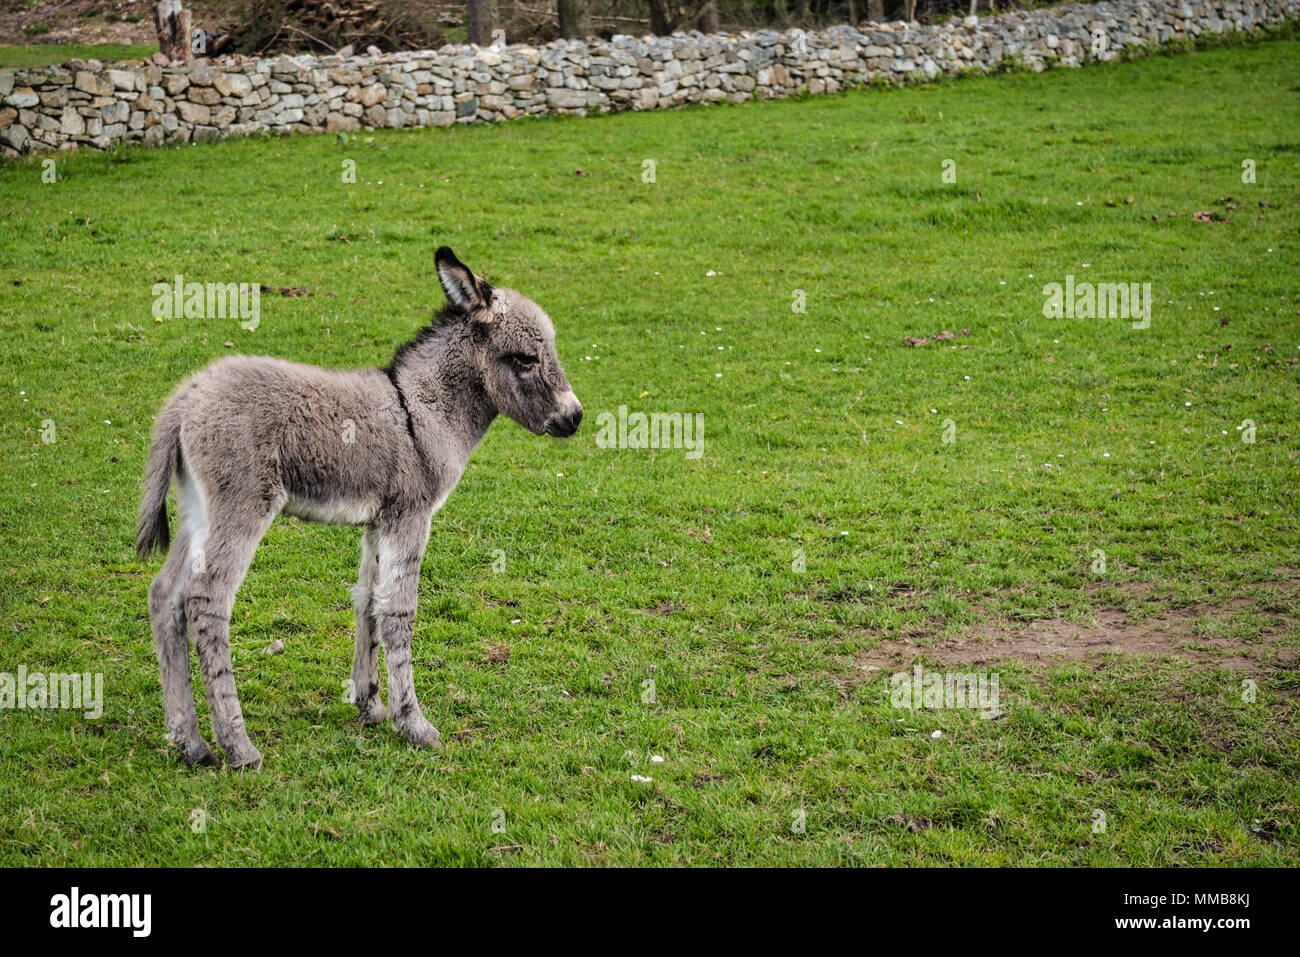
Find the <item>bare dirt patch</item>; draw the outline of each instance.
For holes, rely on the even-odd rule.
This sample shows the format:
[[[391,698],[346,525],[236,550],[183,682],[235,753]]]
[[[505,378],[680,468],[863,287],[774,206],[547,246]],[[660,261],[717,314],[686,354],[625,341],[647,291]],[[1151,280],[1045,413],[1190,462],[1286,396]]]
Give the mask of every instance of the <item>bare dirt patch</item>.
[[[151,4],[143,0],[49,0],[31,5],[21,0],[15,0],[0,10],[0,43],[9,44],[145,44],[154,42],[156,37]]]
[[[1140,618],[1118,608],[1102,608],[1089,621],[1069,621],[1056,617],[1024,623],[994,622],[981,624],[955,637],[943,638],[914,635],[887,640],[858,654],[855,664],[860,680],[870,680],[877,672],[905,669],[918,655],[942,665],[981,665],[1008,661],[1055,666],[1068,662],[1084,662],[1100,668],[1110,655],[1173,657],[1205,669],[1229,668],[1253,672],[1281,668],[1291,670],[1300,666],[1300,648],[1280,641],[1298,622],[1287,614],[1266,610],[1248,599],[1234,598],[1215,606],[1203,605],[1156,611]],[[1197,626],[1203,620],[1220,621],[1244,612],[1254,613],[1267,622],[1255,640],[1206,634]]]

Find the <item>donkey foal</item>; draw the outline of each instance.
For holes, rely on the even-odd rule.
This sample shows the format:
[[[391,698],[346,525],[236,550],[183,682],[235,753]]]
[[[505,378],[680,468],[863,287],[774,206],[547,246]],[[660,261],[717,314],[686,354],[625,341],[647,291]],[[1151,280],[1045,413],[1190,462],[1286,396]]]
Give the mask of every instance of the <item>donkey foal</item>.
[[[234,767],[260,764],[261,756],[247,736],[231,668],[229,619],[235,595],[263,535],[279,511],[310,521],[364,526],[359,580],[353,591],[357,625],[350,686],[362,723],[375,724],[390,717],[379,696],[377,649],[384,647],[391,721],[415,746],[438,745],[439,734],[423,715],[414,691],[410,652],[419,570],[433,515],[458,483],[469,457],[499,412],[535,433],[567,438],[577,430],[583,411],[556,357],[553,325],[541,308],[517,291],[489,286],[442,246],[435,255],[437,275],[448,301],[435,320],[396,353],[387,369],[331,370],[262,357],[234,356],[219,360],[181,383],[158,415],[148,461],[135,548],[142,559],[169,544],[166,497],[175,475],[179,517],[176,539],[148,593],[148,606],[161,674],[168,736],[188,763],[215,763],[212,752],[199,733],[190,675],[189,636],[193,636],[217,740]]]

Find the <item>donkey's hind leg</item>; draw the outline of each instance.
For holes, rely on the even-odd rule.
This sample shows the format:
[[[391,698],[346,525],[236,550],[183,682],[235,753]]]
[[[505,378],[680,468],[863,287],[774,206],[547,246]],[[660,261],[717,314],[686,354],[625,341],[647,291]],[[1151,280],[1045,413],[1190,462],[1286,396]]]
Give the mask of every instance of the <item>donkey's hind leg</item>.
[[[248,738],[233,676],[229,638],[229,619],[236,592],[246,573],[257,545],[274,517],[274,510],[264,516],[237,518],[213,508],[214,519],[205,536],[201,567],[193,573],[186,591],[185,610],[193,631],[216,738],[234,768],[260,765],[261,755]]]
[[[179,750],[184,760],[190,764],[215,764],[216,758],[199,733],[190,671],[189,642],[186,626],[183,592],[190,573],[190,536],[182,518],[181,528],[162,568],[149,587],[148,605],[156,652],[160,665],[168,738]]]
[[[358,583],[352,590],[356,615],[356,635],[351,675],[352,701],[357,706],[361,723],[367,725],[382,723],[388,719],[388,712],[380,698],[377,660],[380,641],[375,619],[373,591],[378,578],[378,529],[368,526],[362,538],[362,553]]]

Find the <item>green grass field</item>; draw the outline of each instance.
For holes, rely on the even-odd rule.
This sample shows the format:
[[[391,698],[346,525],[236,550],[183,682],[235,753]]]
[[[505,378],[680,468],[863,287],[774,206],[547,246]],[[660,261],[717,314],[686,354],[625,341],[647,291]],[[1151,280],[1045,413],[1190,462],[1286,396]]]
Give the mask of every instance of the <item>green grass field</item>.
[[[27,45],[0,45],[0,69],[27,69],[64,63],[72,59],[97,59],[105,63],[123,60],[145,60],[158,50],[156,45],[101,44],[97,45],[53,44],[31,44]]]
[[[1300,42],[1287,39],[1091,68],[722,108],[335,137],[254,140],[54,158],[57,182],[43,182],[41,157],[1,164],[0,671],[103,672],[105,713],[0,710],[0,865],[743,864],[1296,865],[1299,824],[1297,480]],[[277,520],[259,551],[231,618],[236,677],[261,772],[184,768],[167,743],[144,595],[154,572],[130,553],[152,416],[181,376],[235,350],[333,366],[381,365],[442,301],[431,259],[443,242],[491,280],[525,291],[556,319],[560,355],[588,414],[578,437],[554,442],[499,420],[436,520],[422,572],[415,650],[417,689],[446,746],[416,752],[389,728],[360,728],[342,693],[349,669],[358,531]],[[1000,714],[894,708],[883,660],[1000,676]],[[153,283],[197,280],[307,289],[263,294],[256,332],[231,319],[152,319]],[[597,416],[618,410],[703,413],[705,453],[597,448]],[[1043,286],[1075,281],[1151,283],[1150,328],[1121,319],[1045,319]],[[1040,627],[1060,645],[1119,621],[1140,635],[1177,622],[1168,655],[1041,656],[1009,641]]]

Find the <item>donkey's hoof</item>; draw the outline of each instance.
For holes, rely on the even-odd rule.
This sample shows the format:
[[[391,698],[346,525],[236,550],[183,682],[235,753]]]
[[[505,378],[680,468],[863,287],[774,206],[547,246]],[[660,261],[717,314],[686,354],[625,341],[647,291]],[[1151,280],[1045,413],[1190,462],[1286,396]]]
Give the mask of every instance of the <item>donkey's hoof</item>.
[[[427,747],[433,749],[440,749],[441,745],[439,733],[435,727],[427,723],[419,727],[406,730],[406,735],[410,743],[416,747]]]
[[[178,746],[182,758],[189,766],[210,766],[218,764],[217,758],[208,745],[202,738],[198,738],[191,742]]]
[[[362,725],[375,725],[387,721],[389,717],[389,712],[378,697],[374,697],[364,704],[358,704],[359,720]]]
[[[246,748],[237,749],[233,751],[228,751],[229,765],[232,770],[244,769],[257,770],[261,768],[262,756],[258,750],[250,745]]]

